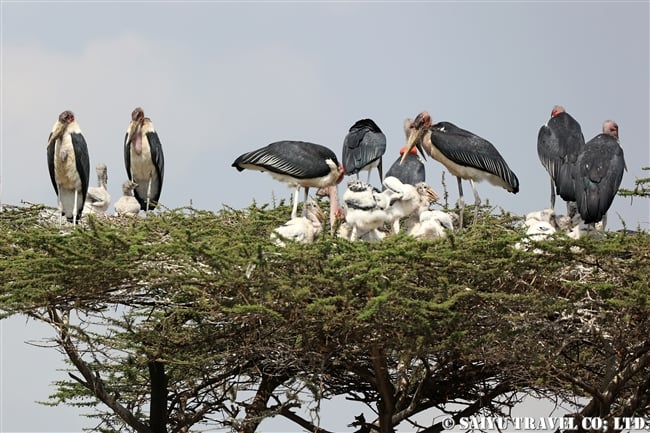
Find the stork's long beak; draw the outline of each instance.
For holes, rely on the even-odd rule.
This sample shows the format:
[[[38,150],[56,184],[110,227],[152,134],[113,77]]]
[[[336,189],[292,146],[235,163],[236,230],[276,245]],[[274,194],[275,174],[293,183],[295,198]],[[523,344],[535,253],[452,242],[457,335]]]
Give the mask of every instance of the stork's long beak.
[[[132,121],[129,126],[127,143],[132,143],[133,138],[135,134],[136,130],[138,126],[138,122],[136,121]]]
[[[62,122],[58,121],[55,126],[55,127],[50,135],[48,142],[48,147],[58,139],[62,135],[63,131],[64,125]]]
[[[425,154],[421,146],[421,141],[423,133],[423,129],[412,129],[407,142],[405,151],[402,155],[400,162],[400,166],[402,164],[410,152],[413,147],[417,147],[422,155],[424,160],[426,160]]]

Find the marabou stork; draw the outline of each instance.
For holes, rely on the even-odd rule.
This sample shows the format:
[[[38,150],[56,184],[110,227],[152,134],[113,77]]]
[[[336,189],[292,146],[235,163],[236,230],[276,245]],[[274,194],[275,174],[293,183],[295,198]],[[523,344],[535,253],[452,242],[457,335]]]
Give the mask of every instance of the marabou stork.
[[[427,211],[431,204],[440,198],[437,194],[426,182],[421,182],[416,185],[405,184],[395,177],[387,176],[382,183],[385,188],[382,194],[389,193],[390,201],[390,205],[387,210],[387,222],[391,225],[393,234],[398,234],[400,230],[400,221],[402,218],[414,216],[419,219],[421,212]]]
[[[406,147],[402,147],[400,150],[400,155],[386,173],[386,177],[395,177],[405,184],[415,185],[420,182],[424,182],[426,177],[424,165],[417,153],[417,149],[415,147],[410,150],[404,159],[404,163],[401,163],[403,155],[406,153]]]
[[[306,209],[306,217],[293,218],[277,228],[271,233],[270,238],[274,244],[283,247],[286,245],[284,240],[303,243],[313,243],[322,230],[322,226],[325,216],[315,200],[308,199],[305,205]]]
[[[347,175],[355,174],[358,180],[360,171],[368,171],[368,177],[367,181],[369,184],[371,168],[377,168],[380,182],[383,180],[382,167],[382,157],[386,149],[386,136],[372,119],[368,118],[359,120],[350,127],[349,131],[344,140],[342,151],[342,158],[343,166]]]
[[[474,224],[477,220],[479,206],[481,201],[474,183],[483,180],[504,188],[508,191],[516,194],[519,190],[519,181],[495,147],[488,141],[449,122],[438,122],[432,125],[430,115],[426,112],[421,112],[414,120],[411,133],[407,145],[407,151],[402,157],[402,163],[414,145],[426,159],[425,151],[433,158],[441,163],[457,178],[459,193],[460,221],[460,227],[463,228],[463,215],[464,205],[461,179],[469,180],[475,199],[475,209]]]
[[[409,229],[408,234],[417,239],[432,239],[441,238],[446,236],[446,230],[453,231],[453,218],[451,215],[439,210],[429,210],[422,212],[419,216],[419,221]]]
[[[47,152],[48,167],[52,184],[57,195],[59,209],[66,218],[74,224],[80,219],[88,190],[90,165],[87,145],[74,115],[71,111],[64,111],[60,115],[51,132],[48,139]]]
[[[606,120],[603,124],[601,133],[587,142],[577,158],[575,188],[577,210],[585,224],[593,224],[603,220],[603,229],[606,221],[606,214],[616,195],[622,179],[623,171],[627,169],[622,148],[619,141],[618,126],[613,120]]]
[[[306,209],[305,204],[308,198],[309,187],[318,188],[324,188],[338,184],[343,178],[345,171],[333,151],[322,145],[301,141],[278,141],[256,150],[241,155],[231,164],[239,171],[246,169],[261,171],[267,171],[276,180],[287,183],[291,186],[296,188],[291,218],[296,218],[300,187],[304,187],[304,199],[302,216],[306,216]]]
[[[381,192],[373,186],[358,179],[352,179],[348,181],[348,186],[342,197],[346,207],[346,214],[345,212],[346,224],[350,227],[349,236],[343,236],[354,242],[366,234],[370,233],[369,238],[379,240],[386,236],[378,230],[389,221],[388,209],[393,199],[397,199],[397,195],[393,196],[393,192],[389,190]]]
[[[144,211],[154,210],[158,203],[162,188],[164,172],[164,157],[161,142],[151,120],[145,116],[142,108],[138,107],[133,110],[130,123],[127,130],[124,143],[124,160],[128,178],[137,185],[134,191],[135,197]]]
[[[575,202],[575,174],[577,158],[585,143],[583,134],[579,123],[565,111],[564,107],[557,105],[553,107],[549,121],[541,127],[538,134],[537,149],[540,161],[550,175],[551,187],[551,200],[550,208],[554,210],[556,193],[567,202],[567,210],[570,217],[575,211],[569,203]]]
[[[116,202],[114,206],[116,212],[118,216],[129,215],[136,216],[141,209],[141,205],[138,200],[134,196],[134,190],[138,185],[131,181],[129,180],[122,183],[122,190],[123,194]]]
[[[84,206],[84,214],[94,213],[94,214],[103,216],[108,209],[111,201],[111,197],[107,189],[107,182],[108,178],[107,173],[107,168],[105,164],[101,163],[96,166],[96,170],[98,186],[96,187],[89,187],[87,193],[86,200]]]

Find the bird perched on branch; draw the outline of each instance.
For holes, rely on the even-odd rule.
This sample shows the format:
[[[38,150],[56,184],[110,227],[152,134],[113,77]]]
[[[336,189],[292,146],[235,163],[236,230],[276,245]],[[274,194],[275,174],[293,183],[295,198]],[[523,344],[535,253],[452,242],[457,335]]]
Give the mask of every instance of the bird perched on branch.
[[[285,240],[304,243],[312,243],[320,233],[322,229],[322,225],[325,215],[316,202],[312,199],[308,199],[306,203],[306,216],[293,218],[274,230],[270,236],[271,240],[278,246],[285,246]]]
[[[386,177],[392,176],[395,177],[405,184],[417,185],[417,183],[426,181],[426,175],[424,163],[417,154],[417,148],[413,147],[409,152],[405,146],[400,149],[399,153],[400,155],[391,166],[387,172]],[[407,140],[408,140],[413,122],[412,118],[404,120],[404,130]],[[402,163],[402,158],[405,153],[407,154]]]
[[[89,187],[87,193],[86,200],[84,206],[84,214],[94,213],[94,214],[103,216],[108,209],[111,201],[111,197],[107,189],[107,168],[105,164],[101,163],[96,166],[96,170],[98,186],[96,187]]]
[[[575,190],[576,164],[578,156],[585,144],[584,138],[580,125],[562,106],[557,105],[553,107],[549,121],[539,129],[537,147],[539,159],[549,174],[551,183],[551,197],[550,208],[554,210],[556,194],[566,201],[568,214],[572,216],[575,211],[570,203],[575,202]]]
[[[382,227],[387,223],[389,218],[388,209],[391,203],[392,195],[391,191],[381,192],[368,183],[356,179],[348,180],[348,187],[343,195],[343,199],[346,209],[345,215],[346,223],[350,226],[349,240],[354,241],[360,238],[365,234],[369,232],[372,239],[381,239],[385,236],[381,234],[378,229]]]
[[[623,177],[623,172],[627,169],[622,148],[619,141],[619,131],[617,123],[611,120],[606,120],[603,124],[602,133],[588,141],[578,156],[576,164],[577,170],[575,183],[576,205],[579,213],[585,224],[592,224],[603,221],[603,229],[606,223],[606,214],[612,203],[617,193]]]
[[[58,199],[58,206],[62,216],[65,216],[67,220],[75,224],[80,220],[89,185],[89,173],[90,167],[88,150],[86,142],[73,113],[69,111],[63,111],[54,125],[48,139],[47,152],[48,167],[51,181]]]
[[[390,204],[386,211],[387,215],[387,221],[391,226],[393,234],[398,234],[400,230],[400,219],[414,215],[419,218],[420,213],[426,211],[432,203],[438,200],[439,196],[429,185],[424,182],[420,182],[416,185],[405,184],[395,177],[386,177],[383,182],[385,189],[382,194],[389,192]]]
[[[360,171],[368,171],[368,175],[367,182],[370,183],[370,175],[372,168],[377,168],[380,182],[383,180],[382,169],[382,157],[386,149],[386,137],[379,127],[372,119],[367,118],[356,121],[350,128],[344,140],[342,151],[342,160],[345,171],[347,175],[355,174],[358,180]]]
[[[118,216],[129,215],[134,216],[138,215],[138,214],[141,209],[141,205],[138,200],[134,196],[134,190],[139,186],[132,181],[128,180],[122,183],[122,190],[123,194],[117,201],[114,206],[116,212]]]
[[[303,216],[307,213],[304,204],[307,200],[309,188],[324,188],[338,184],[343,178],[345,171],[333,151],[323,145],[300,141],[280,141],[241,155],[231,164],[239,171],[246,169],[268,172],[276,180],[287,183],[292,187],[296,188],[291,218],[296,218],[300,187],[304,188]]]
[[[133,110],[124,143],[124,160],[128,178],[138,186],[134,191],[134,196],[140,204],[141,209],[147,212],[156,208],[161,194],[164,174],[164,156],[161,142],[151,120],[145,116],[142,108],[138,107]]]
[[[441,163],[457,178],[459,191],[460,225],[462,229],[464,204],[462,186],[462,179],[468,179],[475,198],[475,210],[474,223],[476,222],[481,201],[474,183],[485,180],[510,192],[515,193],[519,192],[519,182],[517,177],[494,146],[488,141],[449,122],[439,122],[432,124],[430,115],[426,112],[422,112],[414,119],[407,145],[407,151],[402,157],[402,163],[412,148],[416,146],[425,159],[425,153]]]
[[[418,222],[411,227],[408,231],[408,234],[418,239],[432,239],[441,238],[446,236],[446,230],[453,231],[453,218],[451,215],[439,210],[428,210],[420,213]]]

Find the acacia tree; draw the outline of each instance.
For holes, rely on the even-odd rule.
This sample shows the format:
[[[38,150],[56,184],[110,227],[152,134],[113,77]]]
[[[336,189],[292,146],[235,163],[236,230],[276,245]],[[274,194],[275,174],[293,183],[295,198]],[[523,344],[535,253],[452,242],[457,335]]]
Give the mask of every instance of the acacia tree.
[[[419,426],[414,416],[435,408],[456,420],[476,414],[505,414],[526,394],[575,402],[575,396],[586,397],[588,403],[576,409],[575,417],[650,416],[650,348],[648,314],[650,239],[648,234],[610,233],[600,238],[587,237],[576,241],[560,236],[542,243],[525,240],[518,218],[483,212],[480,225],[438,241],[418,241],[402,235],[377,243],[351,243],[325,234],[315,244],[278,247],[268,241],[270,230],[284,221],[289,209],[282,205],[276,208],[224,209],[217,214],[189,209],[168,211],[142,219],[90,219],[85,226],[64,232],[42,220],[42,207],[10,207],[0,214],[0,310],[5,315],[22,314],[50,324],[56,331],[56,344],[70,364],[70,379],[59,383],[51,403],[92,405],[101,431],[186,432],[194,428],[215,427],[253,433],[266,417],[281,416],[309,431],[327,432],[317,411],[310,416],[299,409],[307,402],[317,409],[319,400],[342,397],[365,404],[377,414],[374,420],[359,416],[348,423],[359,432],[391,432],[402,423],[410,423],[426,433],[444,430],[440,418]],[[513,244],[530,241],[530,249],[515,249]]]

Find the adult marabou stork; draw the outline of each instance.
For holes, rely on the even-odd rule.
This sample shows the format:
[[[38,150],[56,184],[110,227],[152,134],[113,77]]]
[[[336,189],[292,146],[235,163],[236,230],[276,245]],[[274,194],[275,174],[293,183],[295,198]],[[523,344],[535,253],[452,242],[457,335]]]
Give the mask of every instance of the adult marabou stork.
[[[380,182],[383,180],[382,167],[382,157],[386,149],[386,136],[372,119],[367,118],[359,120],[350,127],[349,131],[344,140],[342,151],[342,160],[345,173],[349,175],[355,174],[358,180],[360,171],[368,171],[368,177],[367,182],[369,183],[372,168],[377,168]]]
[[[60,115],[48,138],[47,155],[48,166],[51,180],[58,199],[58,205],[62,216],[66,216],[67,220],[76,224],[81,217],[89,183],[89,174],[90,166],[87,145],[74,115],[71,111],[64,111]]]
[[[575,184],[576,204],[581,217],[585,224],[593,224],[603,220],[603,228],[606,221],[606,214],[616,195],[622,179],[623,171],[627,169],[622,148],[619,141],[618,126],[614,121],[608,120],[603,123],[602,133],[588,141],[579,155],[576,162],[577,172]]]
[[[469,180],[475,199],[475,210],[474,223],[476,222],[481,201],[475,186],[474,182],[486,180],[494,185],[503,187],[508,191],[516,194],[519,190],[519,181],[495,147],[488,141],[449,122],[438,122],[432,125],[430,115],[426,112],[421,112],[415,119],[412,126],[412,130],[407,143],[407,151],[402,157],[402,163],[412,148],[416,145],[425,159],[425,151],[433,158],[443,164],[457,179],[459,192],[460,222],[460,227],[463,228],[463,215],[464,205],[461,179]]]
[[[568,214],[574,213],[569,203],[575,202],[575,174],[577,158],[585,143],[583,134],[579,123],[565,111],[564,107],[557,105],[553,107],[549,121],[541,127],[538,134],[537,149],[540,161],[550,175],[551,189],[551,209],[554,209],[556,194],[566,201]]]
[[[391,177],[395,177],[405,184],[415,185],[421,182],[424,182],[426,177],[424,165],[417,153],[417,149],[414,147],[409,152],[405,146],[400,149],[400,155],[386,173],[386,178]],[[404,161],[402,162],[402,157],[404,157]],[[406,152],[407,154],[405,158],[404,155]]]
[[[276,180],[287,183],[291,186],[296,188],[291,218],[296,218],[300,187],[304,187],[304,199],[302,216],[306,216],[306,209],[305,204],[308,198],[309,187],[318,188],[326,188],[338,184],[343,178],[345,171],[333,151],[322,145],[301,141],[278,141],[256,150],[241,155],[231,164],[239,171],[246,169],[268,172]]]
[[[405,184],[415,185],[426,180],[425,166],[420,158],[417,154],[417,148],[413,148],[408,152],[406,146],[405,146],[400,149],[399,156],[386,173],[386,177],[395,177]],[[409,138],[414,119],[406,118],[403,126],[407,141]],[[407,153],[407,155],[402,163],[402,158],[405,153]]]
[[[142,108],[138,107],[132,111],[132,119],[128,127],[124,143],[124,160],[128,178],[138,185],[133,192],[143,211],[154,210],[160,197],[163,182],[164,170],[164,157],[161,142],[151,120],[145,116]]]

